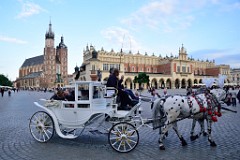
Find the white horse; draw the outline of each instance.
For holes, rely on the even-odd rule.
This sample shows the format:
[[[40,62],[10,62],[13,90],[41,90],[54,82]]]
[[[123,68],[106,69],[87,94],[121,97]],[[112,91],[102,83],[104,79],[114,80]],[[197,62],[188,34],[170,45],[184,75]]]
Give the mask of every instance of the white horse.
[[[216,145],[211,135],[211,128],[212,122],[217,120],[216,116],[221,116],[221,106],[216,97],[209,93],[203,93],[193,96],[194,95],[186,96],[181,96],[177,95],[166,98],[165,102],[164,102],[160,99],[155,100],[153,108],[153,118],[160,116],[160,119],[164,119],[164,125],[161,130],[159,141],[159,146],[161,150],[164,150],[165,148],[163,144],[163,140],[165,135],[171,127],[172,127],[178,136],[183,146],[187,145],[186,141],[185,140],[179,132],[178,129],[177,125],[177,121],[181,120],[185,118],[192,118],[197,119],[203,117],[205,114],[208,125],[208,139],[211,145],[212,146],[216,146]],[[220,92],[223,94],[217,94],[221,91],[220,90],[218,91],[214,91],[214,94],[218,95],[219,96],[224,96],[222,91]]]
[[[193,119],[191,131],[191,135],[190,137],[191,141],[195,140],[201,136],[203,134],[205,136],[209,135],[208,134],[205,130],[204,120],[208,120],[206,119],[209,118],[208,113],[206,112],[201,112],[203,113],[199,113],[199,114],[194,116]],[[218,100],[214,100],[217,101],[214,106],[221,104],[219,105],[223,105],[224,104],[223,100],[225,100],[226,96],[226,91],[222,89],[214,89],[210,91],[217,99]],[[196,122],[198,122],[200,126],[201,132],[200,130],[199,134],[195,134],[194,131],[196,124]],[[216,146],[216,144],[215,143],[211,143],[211,146]],[[219,113],[218,116],[221,116],[221,113]],[[211,121],[207,121],[207,123],[209,122]],[[209,123],[208,126],[209,128]],[[219,104],[216,104],[217,103]]]

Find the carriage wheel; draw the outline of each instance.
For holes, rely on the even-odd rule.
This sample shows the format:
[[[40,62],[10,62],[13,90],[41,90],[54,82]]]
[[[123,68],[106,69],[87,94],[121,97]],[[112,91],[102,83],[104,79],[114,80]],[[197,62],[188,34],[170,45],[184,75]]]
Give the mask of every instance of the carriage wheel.
[[[39,142],[46,142],[50,140],[54,134],[54,124],[52,119],[49,115],[48,113],[41,111],[34,113],[30,120],[29,127],[31,134],[35,140],[37,140]]]
[[[113,125],[108,134],[108,141],[112,148],[118,152],[124,153],[129,152],[134,149],[137,145],[139,141],[139,134],[135,127],[132,124],[124,122],[121,122],[114,125]]]

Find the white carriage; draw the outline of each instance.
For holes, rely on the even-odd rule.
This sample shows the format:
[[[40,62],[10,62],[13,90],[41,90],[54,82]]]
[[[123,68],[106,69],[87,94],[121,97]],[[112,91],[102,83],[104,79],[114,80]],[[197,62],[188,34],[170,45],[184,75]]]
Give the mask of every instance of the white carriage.
[[[111,127],[107,128],[108,138],[109,143],[113,149],[119,152],[128,152],[134,149],[137,145],[139,141],[139,135],[137,126],[140,127],[136,123],[138,118],[138,122],[140,122],[140,126],[145,125],[140,115],[136,115],[141,103],[140,102],[136,105],[129,111],[117,110],[118,105],[116,102],[116,90],[113,88],[108,88],[100,82],[84,81],[78,81],[74,83],[75,95],[75,101],[42,100],[43,104],[36,102],[33,103],[42,109],[32,115],[29,125],[30,131],[34,139],[40,142],[46,142],[51,139],[55,131],[60,138],[72,139],[76,138],[81,134],[83,130],[87,128],[95,121],[99,121],[99,117],[105,117],[101,120],[104,122],[110,122]],[[76,129],[81,129],[81,133],[77,134]],[[97,122],[100,124],[103,122]]]

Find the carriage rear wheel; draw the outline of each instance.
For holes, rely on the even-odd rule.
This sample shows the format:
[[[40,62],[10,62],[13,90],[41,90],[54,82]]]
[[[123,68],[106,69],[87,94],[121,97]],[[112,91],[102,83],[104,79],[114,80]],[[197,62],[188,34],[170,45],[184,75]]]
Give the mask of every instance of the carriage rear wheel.
[[[43,111],[39,111],[39,112],[34,113],[30,120],[29,125],[30,132],[34,139],[38,141],[39,142],[46,142],[50,140],[54,134],[54,124],[52,119],[49,114]]]
[[[122,122],[118,123],[115,123],[117,124],[113,125],[108,134],[108,141],[112,148],[118,152],[124,153],[132,151],[138,144],[139,140],[139,134],[135,127],[131,124],[126,122]]]

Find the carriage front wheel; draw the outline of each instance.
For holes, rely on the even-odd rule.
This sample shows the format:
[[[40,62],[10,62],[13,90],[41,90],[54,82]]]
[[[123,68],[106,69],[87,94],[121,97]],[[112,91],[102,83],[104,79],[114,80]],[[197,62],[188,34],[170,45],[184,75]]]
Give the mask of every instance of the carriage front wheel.
[[[118,123],[115,123],[117,124],[113,125],[108,134],[108,141],[112,148],[118,152],[124,153],[132,151],[138,144],[139,140],[139,134],[135,127],[131,124],[126,122],[122,122]]]
[[[39,112],[34,113],[30,120],[29,125],[30,132],[34,139],[38,141],[39,142],[46,142],[50,140],[54,134],[54,124],[52,119],[49,114],[43,111],[39,111]]]

